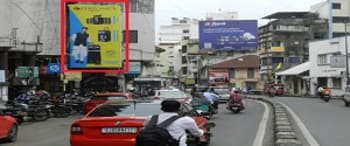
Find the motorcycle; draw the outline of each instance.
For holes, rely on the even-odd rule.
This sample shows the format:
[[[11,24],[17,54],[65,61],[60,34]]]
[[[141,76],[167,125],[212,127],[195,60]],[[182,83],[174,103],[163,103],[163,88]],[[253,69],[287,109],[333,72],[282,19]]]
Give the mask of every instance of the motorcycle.
[[[29,100],[23,101],[19,99],[16,99],[12,101],[6,103],[7,111],[12,111],[12,115],[13,114],[17,115],[18,120],[21,122],[23,122],[25,118],[25,117],[29,117],[35,121],[42,121],[46,120],[50,117],[50,113],[48,109],[45,104],[42,101],[41,102],[39,97],[32,96],[27,99]],[[18,114],[14,114],[16,113],[18,113]]]
[[[329,101],[331,98],[330,92],[331,91],[328,90],[324,91],[324,92],[320,94],[321,100],[322,98],[325,102],[329,102]]]
[[[191,133],[187,131],[186,134],[187,132],[187,142],[186,142],[188,146],[198,146],[209,145],[211,141],[212,134],[211,132],[211,128],[213,128],[217,125],[214,123],[208,123],[203,126],[203,129],[205,132],[203,136],[204,137],[196,137],[190,134]]]

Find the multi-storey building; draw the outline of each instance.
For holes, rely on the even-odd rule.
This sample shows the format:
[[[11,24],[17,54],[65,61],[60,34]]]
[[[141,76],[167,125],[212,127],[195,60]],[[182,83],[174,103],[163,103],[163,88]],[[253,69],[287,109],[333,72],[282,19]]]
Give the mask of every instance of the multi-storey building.
[[[59,7],[60,0],[4,0],[0,2],[0,8],[4,11],[0,14],[0,18],[7,21],[0,24],[0,54],[1,58],[0,65],[0,70],[6,70],[7,74],[6,76],[10,85],[10,94],[13,86],[18,85],[23,86],[22,81],[15,77],[15,69],[19,66],[38,66],[42,72],[38,80],[33,80],[32,85],[41,86],[47,90],[53,91],[61,88],[63,84],[59,74],[46,74],[46,67],[48,63],[59,63],[60,49],[60,18]],[[86,87],[96,85],[93,87],[100,88],[111,87],[116,88],[118,85],[120,90],[124,90],[125,83],[130,81],[136,76],[147,74],[148,69],[154,56],[154,38],[155,34],[154,27],[154,0],[130,0],[130,32],[130,54],[131,68],[138,69],[132,73],[127,73],[124,75],[113,75],[108,77],[104,74],[83,74],[83,78],[84,82],[77,82],[72,84],[73,88]],[[105,83],[96,83],[108,81],[109,85],[99,86]],[[98,89],[101,90],[108,90],[106,89]]]
[[[261,80],[265,83],[275,81],[275,73],[282,70],[292,67],[308,60],[309,60],[309,51],[308,44],[310,40],[322,39],[327,37],[327,21],[319,18],[317,14],[312,13],[308,12],[278,12],[267,16],[263,18],[272,20],[267,24],[259,27],[259,38],[260,62],[260,68]]]

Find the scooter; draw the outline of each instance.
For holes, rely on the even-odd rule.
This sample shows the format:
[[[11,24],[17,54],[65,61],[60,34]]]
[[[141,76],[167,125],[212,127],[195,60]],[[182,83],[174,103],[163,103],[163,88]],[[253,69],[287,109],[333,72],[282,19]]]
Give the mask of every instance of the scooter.
[[[320,94],[321,99],[323,99],[326,103],[327,101],[328,103],[331,98],[330,91],[326,90],[328,91],[323,91],[325,92]]]
[[[239,97],[233,97],[232,99],[227,102],[227,106],[226,108],[232,112],[234,113],[238,113],[244,109],[244,106],[241,98]]]

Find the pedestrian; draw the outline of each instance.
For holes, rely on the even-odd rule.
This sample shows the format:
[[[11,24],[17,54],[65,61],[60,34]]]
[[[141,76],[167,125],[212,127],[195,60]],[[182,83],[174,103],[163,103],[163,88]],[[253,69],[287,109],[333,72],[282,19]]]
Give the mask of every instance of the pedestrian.
[[[186,116],[180,117],[178,113],[181,105],[178,101],[174,100],[165,100],[161,102],[161,109],[164,113],[158,115],[154,115],[146,119],[144,124],[145,128],[139,135],[136,139],[136,146],[163,146],[167,145],[172,146],[187,146],[187,135],[186,130],[192,135],[196,137],[200,137],[204,134],[203,130],[199,129],[195,121],[190,117]],[[167,143],[170,140],[160,138],[156,138],[159,136],[159,133],[154,133],[161,131],[159,128],[164,128],[168,132],[171,137],[171,144]],[[164,139],[166,142],[166,144],[161,145],[161,143],[164,143]],[[159,129],[158,130],[153,129]]]
[[[87,32],[88,28],[86,27],[82,27],[81,32],[75,33],[71,38],[71,39],[73,42],[73,47],[72,56],[74,57],[75,61],[75,63],[78,63],[83,64],[85,59],[87,56],[87,47],[89,43],[91,43],[89,36],[89,34]]]

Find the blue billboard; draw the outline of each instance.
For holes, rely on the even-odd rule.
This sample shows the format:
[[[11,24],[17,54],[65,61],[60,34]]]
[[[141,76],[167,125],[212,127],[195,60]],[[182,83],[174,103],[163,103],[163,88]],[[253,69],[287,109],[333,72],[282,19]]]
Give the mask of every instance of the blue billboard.
[[[223,21],[199,21],[199,48],[203,50],[232,50],[239,51],[256,50],[258,46],[258,33],[257,20],[228,20]]]

